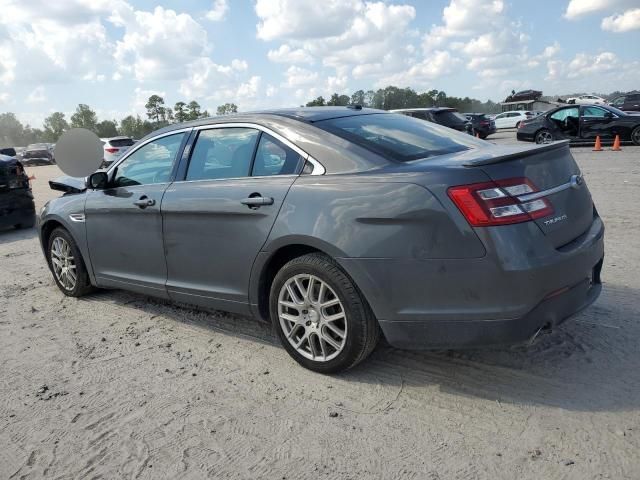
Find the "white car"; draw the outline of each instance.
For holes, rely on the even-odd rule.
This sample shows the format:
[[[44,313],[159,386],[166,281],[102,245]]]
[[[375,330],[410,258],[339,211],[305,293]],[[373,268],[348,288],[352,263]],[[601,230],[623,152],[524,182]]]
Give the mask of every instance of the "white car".
[[[129,137],[123,136],[117,136],[119,137],[104,138],[100,138],[103,143],[104,153],[103,161],[104,159],[104,166],[108,166],[121,157],[122,154],[136,142]]]
[[[582,96],[567,98],[566,102],[570,104],[603,104],[601,105],[608,104],[606,100],[598,96],[592,95],[580,95]]]
[[[509,112],[504,112],[497,115],[494,118],[496,129],[511,128],[517,128],[521,121],[527,120],[535,115],[529,111],[507,111]]]

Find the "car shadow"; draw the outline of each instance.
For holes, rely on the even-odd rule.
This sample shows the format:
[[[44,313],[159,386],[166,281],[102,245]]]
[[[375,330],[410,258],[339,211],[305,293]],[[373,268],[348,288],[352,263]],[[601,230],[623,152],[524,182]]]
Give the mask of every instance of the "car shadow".
[[[539,335],[532,343],[507,347],[450,351],[406,351],[393,348],[383,339],[370,358],[351,370],[337,375],[341,380],[397,388],[411,387],[414,395],[420,396],[424,386],[436,386],[443,392],[458,396],[474,397],[505,404],[550,406],[571,411],[623,411],[640,409],[640,350],[638,346],[640,323],[636,321],[639,290],[622,286],[606,285],[597,303],[551,332]],[[182,323],[199,326],[234,337],[248,338],[259,343],[279,346],[279,342],[270,325],[245,317],[214,311],[205,311],[188,306],[150,299],[141,295],[119,291],[107,291],[94,293],[89,298],[93,301],[107,302],[136,307],[152,315],[163,315]]]
[[[0,245],[5,244],[12,243],[18,241],[25,240],[37,237],[37,229],[34,227],[31,228],[17,229],[11,226],[4,228],[0,228]]]

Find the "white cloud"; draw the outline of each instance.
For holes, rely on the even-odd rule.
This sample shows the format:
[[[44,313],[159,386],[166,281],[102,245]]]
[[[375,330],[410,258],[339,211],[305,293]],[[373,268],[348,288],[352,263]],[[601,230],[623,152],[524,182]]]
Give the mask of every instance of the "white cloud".
[[[362,7],[362,1],[358,0],[257,0],[255,7],[256,13],[260,20],[257,26],[257,38],[264,40],[272,40],[280,38],[295,39],[308,39],[339,35],[349,26],[354,16]]]
[[[305,85],[310,85],[316,83],[318,79],[318,73],[300,67],[294,66],[290,66],[285,73],[286,79],[286,85],[292,88],[299,87]]]
[[[41,103],[45,101],[46,99],[44,92],[44,87],[42,86],[38,86],[28,95],[26,101],[29,103]]]
[[[618,33],[630,31],[631,30],[640,29],[640,8],[636,8],[627,11],[622,14],[610,16],[603,19],[601,25],[602,29]]]
[[[287,44],[283,44],[276,50],[269,50],[267,56],[272,62],[295,64],[304,63],[312,63],[312,59],[309,53],[302,49],[303,48],[293,49]]]
[[[582,16],[602,11],[608,12],[617,11],[635,6],[637,6],[637,0],[570,0],[565,13],[565,17],[568,19],[573,20]]]
[[[205,29],[188,14],[180,13],[158,6],[151,12],[137,11],[112,19],[115,23],[124,26],[125,32],[121,40],[117,41],[114,56],[122,72],[132,71],[136,79],[141,82],[150,80],[179,79],[184,75],[184,66],[196,61],[206,55],[210,49]]]
[[[442,77],[451,73],[455,70],[461,61],[455,58],[447,51],[436,51],[430,53],[420,62],[412,66],[405,71],[400,72],[384,77],[377,82],[377,86],[395,85],[402,86],[410,86],[416,88],[424,88],[431,84],[434,79]]]
[[[213,6],[211,10],[207,12],[206,17],[208,19],[215,22],[224,20],[225,16],[228,11],[229,7],[227,0],[215,0]]]

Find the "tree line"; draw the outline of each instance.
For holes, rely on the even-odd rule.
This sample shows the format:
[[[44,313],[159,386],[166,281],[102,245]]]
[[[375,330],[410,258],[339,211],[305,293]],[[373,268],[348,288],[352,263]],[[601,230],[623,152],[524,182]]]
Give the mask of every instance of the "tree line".
[[[306,106],[345,106],[350,104],[386,110],[406,108],[420,108],[444,106],[455,108],[462,112],[493,113],[500,113],[500,104],[489,100],[485,102],[468,97],[447,96],[445,92],[434,89],[420,93],[411,88],[401,88],[393,86],[388,86],[377,90],[357,90],[351,95],[334,93],[327,101],[322,95],[307,103]]]
[[[141,138],[153,131],[173,123],[179,123],[211,116],[207,110],[201,110],[201,106],[195,101],[185,102],[179,101],[174,104],[173,108],[166,106],[163,98],[158,95],[151,95],[145,105],[147,118],[143,119],[138,115],[129,115],[123,118],[119,122],[115,120],[99,120],[97,114],[89,105],[79,104],[68,120],[63,112],[54,112],[45,118],[42,129],[32,127],[28,125],[23,125],[13,113],[9,112],[0,114],[0,146],[25,146],[29,144],[42,142],[55,143],[62,134],[71,128],[85,128],[94,132],[100,138],[111,137],[122,135],[137,139]],[[221,115],[237,112],[237,106],[232,103],[226,103],[217,107],[216,114]]]

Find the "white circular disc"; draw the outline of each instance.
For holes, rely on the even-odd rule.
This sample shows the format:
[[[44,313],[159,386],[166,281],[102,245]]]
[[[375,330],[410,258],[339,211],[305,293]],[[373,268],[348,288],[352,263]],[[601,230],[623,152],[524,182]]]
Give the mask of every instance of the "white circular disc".
[[[58,140],[55,146],[54,155],[56,162],[62,171],[66,174],[73,177],[85,177],[96,171],[103,160],[103,143],[96,134],[86,129],[80,128],[74,128],[64,133]]]

